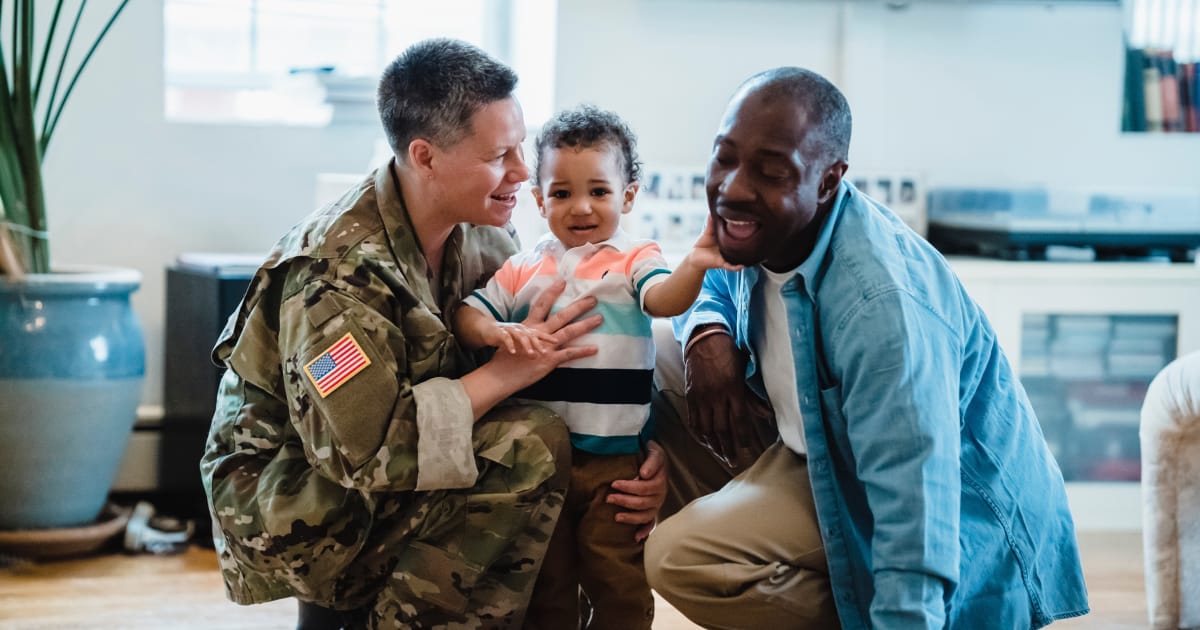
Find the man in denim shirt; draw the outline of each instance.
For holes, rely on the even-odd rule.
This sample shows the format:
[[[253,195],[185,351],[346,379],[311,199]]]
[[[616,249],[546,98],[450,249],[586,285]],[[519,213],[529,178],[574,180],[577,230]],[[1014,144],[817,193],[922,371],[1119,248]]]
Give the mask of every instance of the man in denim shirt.
[[[1033,628],[1089,611],[1062,475],[1049,452],[1031,407],[986,318],[939,254],[892,213],[844,181],[851,125],[850,109],[839,90],[817,74],[798,68],[778,68],[750,77],[733,96],[716,136],[707,179],[707,195],[722,255],[731,263],[748,265],[742,272],[709,271],[699,300],[675,325],[684,350],[690,432],[729,464],[761,452],[743,397],[748,389],[772,406],[780,437],[747,470],[719,491],[693,502],[659,526],[647,543],[646,564],[652,586],[695,622],[713,628]]]

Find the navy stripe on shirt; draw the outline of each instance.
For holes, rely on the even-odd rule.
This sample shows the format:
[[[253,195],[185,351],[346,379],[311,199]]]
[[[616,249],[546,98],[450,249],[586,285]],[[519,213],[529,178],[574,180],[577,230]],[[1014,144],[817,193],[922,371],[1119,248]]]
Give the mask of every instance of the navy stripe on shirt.
[[[653,381],[653,369],[611,369],[557,368],[539,382],[515,394],[515,397],[532,400],[574,402],[601,404],[650,404]]]

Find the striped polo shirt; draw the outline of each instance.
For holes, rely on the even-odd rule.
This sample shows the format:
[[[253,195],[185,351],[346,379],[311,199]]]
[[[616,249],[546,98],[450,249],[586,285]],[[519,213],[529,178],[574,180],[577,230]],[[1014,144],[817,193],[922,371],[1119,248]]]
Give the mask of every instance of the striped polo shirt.
[[[463,302],[502,322],[523,322],[535,297],[558,278],[565,279],[566,288],[553,307],[554,312],[582,297],[593,296],[599,303],[591,313],[601,313],[605,319],[599,328],[576,339],[571,345],[595,345],[598,354],[564,363],[538,383],[515,394],[516,398],[537,402],[552,409],[565,419],[575,448],[598,454],[635,454],[640,448],[639,436],[649,415],[654,359],[654,349],[649,316],[644,309],[645,290],[666,279],[670,271],[657,244],[647,240],[635,240],[619,229],[609,240],[568,249],[551,233],[542,238],[532,249],[518,253],[505,262],[485,287],[470,294]]]

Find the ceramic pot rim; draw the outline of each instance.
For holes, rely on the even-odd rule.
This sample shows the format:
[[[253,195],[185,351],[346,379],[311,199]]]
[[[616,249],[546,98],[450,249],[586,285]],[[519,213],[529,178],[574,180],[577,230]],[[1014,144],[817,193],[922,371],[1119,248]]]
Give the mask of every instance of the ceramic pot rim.
[[[24,286],[42,286],[46,288],[76,286],[90,286],[110,288],[116,288],[124,286],[134,289],[141,285],[142,273],[137,269],[96,265],[59,265],[52,273],[36,274],[26,274],[19,282],[0,277],[0,289],[14,289]]]

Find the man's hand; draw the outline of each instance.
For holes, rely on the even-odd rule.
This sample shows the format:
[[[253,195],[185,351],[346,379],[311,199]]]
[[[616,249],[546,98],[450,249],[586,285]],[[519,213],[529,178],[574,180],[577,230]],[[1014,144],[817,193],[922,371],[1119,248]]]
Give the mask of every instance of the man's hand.
[[[737,348],[731,335],[716,333],[700,338],[689,348],[685,357],[685,393],[688,410],[687,426],[693,436],[731,468],[740,469],[758,457],[766,449],[756,427],[773,416],[773,410],[747,388],[744,377],[746,358]],[[693,335],[707,329],[699,327]]]
[[[628,511],[619,512],[614,519],[618,522],[640,525],[635,534],[635,540],[640,543],[648,536],[655,526],[659,512],[665,500],[667,491],[667,468],[665,456],[662,447],[656,442],[650,440],[647,444],[647,455],[639,470],[638,478],[630,480],[617,480],[611,483],[612,492],[608,493],[607,502],[623,508]]]

